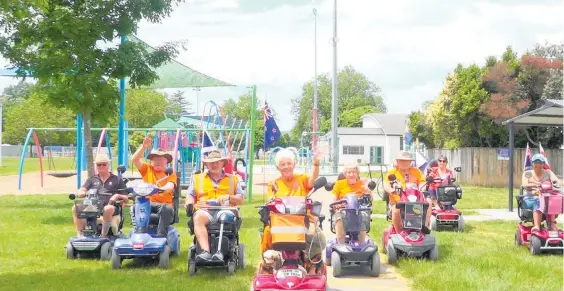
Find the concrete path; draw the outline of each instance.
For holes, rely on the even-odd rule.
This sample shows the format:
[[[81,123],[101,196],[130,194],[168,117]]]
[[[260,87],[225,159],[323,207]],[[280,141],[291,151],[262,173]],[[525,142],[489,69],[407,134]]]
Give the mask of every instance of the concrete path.
[[[411,290],[409,287],[409,281],[396,272],[395,267],[382,263],[387,261],[385,255],[380,254],[381,260],[381,273],[379,277],[373,277],[369,276],[367,271],[360,268],[348,268],[343,270],[343,276],[335,279],[332,275],[332,267],[328,267],[328,284],[329,290],[336,291],[368,291],[377,290],[402,291]],[[324,189],[321,189],[312,195],[312,200],[323,202],[323,213],[326,217],[323,227],[324,234],[328,240],[336,236],[330,231],[329,218],[329,211],[328,206],[332,201],[332,195]],[[379,248],[381,247],[378,239],[375,240]],[[328,177],[328,181],[334,181],[335,179]]]
[[[482,221],[495,220],[516,221],[520,221],[518,216],[516,208],[511,212],[506,209],[473,209],[472,211],[478,212],[478,215],[464,215],[464,209],[462,212],[465,221]],[[372,218],[386,218],[385,214],[372,214]],[[557,223],[564,223],[564,215],[557,218]]]

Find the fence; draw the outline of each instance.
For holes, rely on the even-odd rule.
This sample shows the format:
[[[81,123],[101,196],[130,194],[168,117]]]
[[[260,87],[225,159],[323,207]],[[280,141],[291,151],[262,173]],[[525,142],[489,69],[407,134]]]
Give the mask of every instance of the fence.
[[[444,155],[449,161],[450,168],[461,167],[461,173],[458,174],[458,179],[460,183],[480,186],[501,187],[507,187],[508,183],[509,165],[508,157],[498,156],[498,152],[496,148],[461,148],[456,150],[440,149],[428,149],[428,158],[432,159]],[[544,150],[552,170],[557,176],[562,177],[563,173],[563,150],[555,149]],[[526,149],[514,149],[514,184],[517,188],[521,183],[521,177],[524,167],[524,158],[526,153]],[[538,150],[532,149],[533,154]]]

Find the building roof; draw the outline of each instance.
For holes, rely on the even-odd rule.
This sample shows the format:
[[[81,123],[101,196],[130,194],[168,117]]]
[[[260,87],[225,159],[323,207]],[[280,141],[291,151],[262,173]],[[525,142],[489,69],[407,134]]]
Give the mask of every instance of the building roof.
[[[362,128],[358,127],[354,128],[346,127],[348,128],[343,128],[339,127],[341,128],[337,128],[337,135],[384,135],[383,131],[379,128]],[[331,138],[331,131],[324,135],[328,138]]]
[[[366,114],[362,116],[362,119],[369,117],[376,119],[381,126],[382,130],[388,135],[403,135],[405,131],[406,123],[408,119],[408,114],[381,114],[373,113],[371,114]]]

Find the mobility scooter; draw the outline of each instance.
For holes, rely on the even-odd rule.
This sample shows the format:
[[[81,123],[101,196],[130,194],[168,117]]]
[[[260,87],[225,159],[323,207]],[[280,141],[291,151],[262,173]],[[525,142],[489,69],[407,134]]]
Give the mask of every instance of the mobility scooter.
[[[519,223],[518,228],[515,234],[515,245],[527,245],[532,255],[537,255],[543,252],[560,251],[561,253],[564,249],[564,231],[557,226],[556,219],[557,215],[564,213],[564,197],[560,191],[549,181],[543,181],[540,186],[539,201],[540,206],[539,209],[543,214],[542,218],[545,225],[541,225],[541,230],[532,231],[533,226],[525,224],[533,221],[533,210],[525,207],[525,195],[521,186],[521,194],[517,197],[518,211],[518,215],[521,221]]]
[[[328,183],[325,177],[319,177],[315,182],[312,190],[306,197],[298,196],[287,196],[280,198],[276,198],[259,207],[262,222],[266,225],[270,225],[271,229],[273,251],[280,255],[275,264],[271,266],[268,273],[259,271],[253,279],[250,291],[280,290],[300,290],[325,291],[327,287],[327,270],[320,257],[318,262],[313,262],[308,250],[312,247],[307,245],[306,241],[309,225],[309,214],[319,218],[319,226],[325,218],[321,215],[322,203],[312,201],[308,196]],[[319,267],[311,266],[316,269],[316,274],[309,274],[304,266],[307,259]]]
[[[209,200],[198,204],[199,207],[208,211],[218,219],[207,225],[208,237],[210,252],[215,255],[209,261],[198,259],[197,255],[203,252],[195,236],[193,243],[190,247],[188,253],[188,275],[194,275],[199,267],[225,267],[230,275],[234,274],[237,267],[244,268],[244,244],[240,243],[239,238],[239,230],[242,224],[242,219],[239,215],[239,208],[230,206],[227,201],[227,205],[218,205],[215,200]],[[194,235],[193,213],[193,204],[186,211],[189,218],[188,226],[190,235]]]
[[[342,267],[368,265],[370,268],[370,275],[376,277],[380,275],[380,259],[377,246],[371,238],[366,237],[366,243],[359,242],[359,237],[361,230],[361,225],[364,224],[364,228],[369,234],[372,209],[372,203],[370,195],[363,195],[359,197],[354,193],[349,193],[342,199],[330,204],[330,218],[331,232],[335,233],[333,217],[337,210],[341,213],[343,226],[345,233],[345,243],[337,243],[336,238],[329,240],[326,247],[326,264],[332,267],[334,277],[341,277]],[[374,181],[369,181],[368,188],[374,191],[376,185]],[[325,186],[326,190],[331,191],[334,185],[332,182]]]
[[[158,214],[151,213],[151,204],[147,197],[156,194],[160,192],[159,188],[154,185],[142,182],[141,180],[127,182],[127,190],[136,200],[132,208],[134,216],[134,229],[132,229],[128,238],[120,238],[115,241],[111,258],[112,268],[115,269],[121,268],[123,259],[143,258],[148,259],[156,259],[160,268],[170,268],[170,257],[171,253],[177,257],[180,253],[180,236],[173,224],[169,226],[167,237],[163,237],[157,236],[157,229],[159,217]],[[180,192],[180,187],[176,187],[174,192],[173,203],[174,212],[172,224],[178,223],[178,212]],[[169,168],[165,171],[168,176],[172,174],[173,170]]]
[[[422,191],[409,183],[404,191],[393,173],[388,178],[396,193],[400,193],[400,201],[396,203],[396,208],[400,210],[400,214],[403,225],[403,230],[399,233],[393,225],[386,229],[382,236],[382,247],[384,251],[388,256],[388,264],[394,264],[401,256],[418,258],[426,257],[432,260],[437,260],[439,255],[437,243],[434,234],[424,234],[422,230],[424,225],[429,204],[425,201],[425,197]],[[426,183],[433,182],[429,178]]]
[[[111,226],[106,237],[101,237],[102,222],[103,200],[99,196],[106,195],[113,195],[108,193],[101,193],[96,189],[89,189],[84,199],[76,199],[76,194],[70,194],[69,198],[74,201],[77,218],[86,220],[85,228],[83,231],[84,236],[80,237],[74,237],[70,238],[66,246],[66,254],[67,258],[72,259],[79,257],[97,257],[103,260],[109,260],[111,257],[113,244],[116,239],[122,236],[121,230],[123,225],[123,220],[122,201],[116,201],[115,205],[119,214],[113,217]]]
[[[445,229],[446,228],[456,229],[460,232],[464,231],[465,222],[461,211],[454,207],[458,200],[462,198],[462,188],[457,184],[455,184],[456,178],[449,175],[443,179],[437,177],[432,179],[434,183],[441,183],[436,188],[436,195],[439,208],[433,208],[430,223],[430,228],[433,230]],[[456,166],[455,172],[460,172],[461,168]]]

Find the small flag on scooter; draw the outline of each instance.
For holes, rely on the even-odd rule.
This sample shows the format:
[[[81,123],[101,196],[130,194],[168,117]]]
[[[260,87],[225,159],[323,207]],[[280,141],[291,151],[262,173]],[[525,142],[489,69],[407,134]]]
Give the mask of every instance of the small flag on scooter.
[[[529,143],[527,143],[525,158],[524,163],[524,168],[525,170],[529,170],[532,168],[532,164],[531,160],[532,158],[532,154],[531,150],[529,146]]]
[[[548,161],[547,156],[540,142],[539,143],[539,150],[540,154],[544,156],[546,161],[545,162],[544,169],[550,170],[551,168]]]

